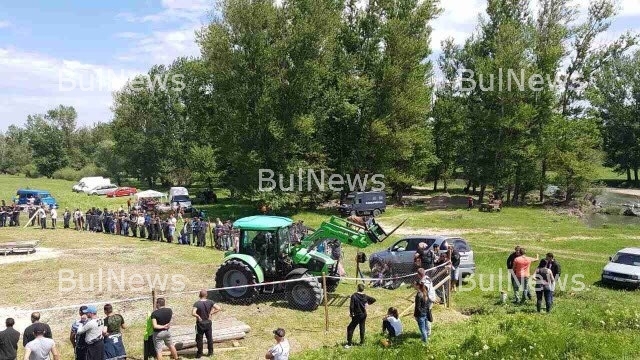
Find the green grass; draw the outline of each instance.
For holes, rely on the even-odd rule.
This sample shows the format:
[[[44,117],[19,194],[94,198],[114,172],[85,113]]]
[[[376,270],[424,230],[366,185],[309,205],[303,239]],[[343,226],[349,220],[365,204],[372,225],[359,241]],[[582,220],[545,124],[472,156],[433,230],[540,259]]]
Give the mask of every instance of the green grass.
[[[329,297],[329,332],[324,332],[325,316],[322,308],[312,312],[304,312],[288,309],[282,297],[248,306],[224,305],[223,316],[234,316],[250,325],[253,331],[241,343],[246,349],[217,355],[216,359],[261,358],[272,342],[271,330],[280,326],[286,328],[294,351],[291,359],[384,359],[388,358],[435,359],[530,359],[636,359],[640,357],[640,293],[601,287],[598,283],[602,267],[618,249],[628,246],[640,246],[639,225],[611,225],[591,229],[582,220],[535,207],[506,208],[500,213],[481,213],[476,210],[427,211],[419,207],[391,208],[379,219],[388,230],[407,217],[407,223],[398,231],[421,233],[437,232],[462,234],[473,246],[478,273],[473,279],[488,286],[488,276],[504,269],[505,260],[515,244],[523,245],[531,256],[553,251],[569,277],[579,274],[586,287],[584,291],[558,292],[554,311],[550,315],[533,313],[534,306],[496,305],[500,289],[464,291],[453,294],[452,311],[438,307],[435,314],[434,333],[426,350],[420,345],[415,322],[410,315],[403,318],[406,336],[388,349],[379,345],[380,318],[391,305],[403,310],[411,305],[412,291],[404,287],[396,290],[372,289],[366,290],[379,301],[369,308],[367,346],[342,350],[348,318],[348,297],[355,288],[354,282],[342,282],[336,293]],[[149,294],[112,291],[97,293],[86,291],[71,295],[58,293],[58,269],[69,268],[88,274],[87,261],[129,273],[178,274],[185,276],[187,291],[213,286],[213,276],[224,255],[216,250],[155,243],[120,237],[60,230],[54,231],[8,228],[0,230],[0,242],[29,238],[41,240],[43,246],[64,252],[61,258],[27,263],[4,264],[0,277],[4,291],[0,292],[0,307],[26,309],[74,304],[97,299],[107,300]],[[108,199],[71,193],[71,182],[0,176],[0,197],[9,200],[17,188],[26,186],[50,190],[62,207],[118,207],[126,203],[126,198]],[[132,326],[125,334],[125,343],[133,356],[139,358],[144,314],[150,308],[147,301],[120,304],[116,307]],[[220,203],[206,208],[209,216],[225,218],[256,214],[256,208],[249,203],[235,204],[223,198]],[[73,310],[60,313],[48,313],[43,316],[54,325],[54,334],[62,344],[63,354],[70,355],[70,349],[65,340],[68,325],[75,316]],[[190,306],[194,300],[192,294],[168,298],[180,324],[191,324]],[[315,228],[331,214],[327,212],[304,211],[285,213]],[[351,277],[355,274],[355,257],[357,249],[345,247],[346,270]],[[391,245],[399,236],[364,250],[368,255]],[[507,288],[506,278],[501,284],[503,289]]]

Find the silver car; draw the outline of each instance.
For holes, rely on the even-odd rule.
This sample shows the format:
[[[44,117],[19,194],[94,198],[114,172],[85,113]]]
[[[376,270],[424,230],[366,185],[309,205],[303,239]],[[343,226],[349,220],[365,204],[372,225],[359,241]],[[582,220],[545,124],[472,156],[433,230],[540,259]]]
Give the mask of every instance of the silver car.
[[[615,256],[610,258],[610,262],[605,266],[602,272],[601,279],[603,283],[625,286],[635,288],[640,288],[640,248],[626,248],[617,252]]]
[[[114,184],[109,184],[107,185],[100,185],[96,187],[95,187],[87,192],[88,195],[105,195],[110,192],[118,188],[118,186]]]
[[[396,242],[387,249],[371,254],[369,258],[369,265],[371,269],[377,268],[382,264],[387,264],[391,267],[391,271],[396,274],[408,274],[413,272],[413,260],[419,243],[424,242],[430,248],[435,244],[439,245],[440,252],[446,252],[448,244],[452,244],[456,250],[460,253],[461,259],[459,267],[459,274],[463,277],[469,276],[475,272],[474,254],[470,246],[467,241],[459,237],[438,235],[428,236],[412,236],[404,238]]]

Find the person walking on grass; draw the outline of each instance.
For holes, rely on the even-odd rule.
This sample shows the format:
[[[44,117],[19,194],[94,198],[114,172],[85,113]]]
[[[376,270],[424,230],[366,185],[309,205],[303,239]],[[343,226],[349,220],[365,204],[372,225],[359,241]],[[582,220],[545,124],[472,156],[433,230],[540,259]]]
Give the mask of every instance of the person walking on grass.
[[[153,341],[156,353],[156,360],[162,360],[163,358],[162,352],[165,345],[170,349],[172,359],[177,360],[178,358],[177,352],[172,340],[172,336],[170,330],[170,325],[173,313],[171,308],[165,307],[166,303],[165,298],[158,298],[156,301],[156,310],[151,314],[151,318],[153,330]]]
[[[192,316],[196,318],[196,341],[197,351],[196,358],[202,357],[203,353],[203,337],[206,336],[208,353],[207,352],[207,357],[213,356],[212,322],[211,317],[215,314],[221,311],[221,307],[211,300],[207,299],[207,290],[201,289],[199,295],[199,300],[194,303],[192,311]]]
[[[6,329],[0,332],[0,360],[17,360],[17,349],[20,336],[20,333],[13,328],[15,322],[13,318],[7,318],[5,322]]]
[[[47,324],[40,322],[41,314],[38,312],[33,312],[31,315],[31,320],[32,324],[27,327],[24,331],[23,336],[23,346],[25,346],[31,341],[35,339],[34,330],[37,325],[38,327],[40,323],[45,330],[44,333],[44,337],[51,339],[52,337],[51,327]]]
[[[538,313],[542,312],[541,311],[542,303],[543,296],[545,303],[547,313],[551,312],[553,304],[553,298],[555,287],[555,280],[554,275],[550,268],[546,267],[541,263],[536,270],[534,274],[535,287],[536,295],[536,308]]]
[[[433,321],[430,305],[430,301],[427,288],[422,281],[415,281],[415,287],[417,291],[414,302],[414,317],[416,320],[420,333],[422,342],[426,345],[431,332],[431,324]]]
[[[60,360],[61,358],[55,343],[52,339],[45,337],[46,329],[42,323],[37,323],[33,328],[33,334],[34,339],[27,343],[25,347],[24,360],[50,360],[51,356],[55,360]]]
[[[85,334],[79,335],[77,333],[78,328],[82,325],[86,324],[88,320],[87,316],[84,312],[87,308],[87,306],[82,305],[79,310],[79,316],[81,317],[72,324],[70,332],[69,339],[74,349],[75,360],[86,360],[86,351],[87,345],[85,341]]]
[[[525,250],[522,246],[519,250],[519,256],[516,257],[513,262],[513,277],[514,303],[523,303],[527,300],[531,300],[532,298],[529,287],[530,267],[532,261],[537,261],[539,257],[533,258],[527,257]],[[520,290],[522,290],[522,299],[520,299],[519,294]]]
[[[274,337],[276,344],[269,349],[265,355],[265,359],[282,360],[289,360],[290,345],[287,339],[285,339],[286,332],[283,328],[279,328],[273,331]]]
[[[365,285],[363,284],[357,284],[357,292],[352,295],[350,299],[350,308],[349,306],[351,321],[347,328],[347,343],[345,346],[347,349],[354,345],[352,341],[354,332],[356,327],[359,327],[360,335],[360,345],[363,345],[365,340],[365,324],[367,316],[367,306],[375,303],[376,299],[365,294],[364,295]]]

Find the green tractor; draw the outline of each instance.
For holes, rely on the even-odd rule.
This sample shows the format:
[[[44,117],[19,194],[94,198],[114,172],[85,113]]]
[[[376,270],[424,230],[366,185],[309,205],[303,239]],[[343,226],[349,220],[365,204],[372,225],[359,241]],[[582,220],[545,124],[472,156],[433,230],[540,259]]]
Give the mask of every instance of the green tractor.
[[[225,288],[220,292],[228,301],[250,303],[260,294],[286,293],[287,299],[291,307],[309,311],[315,310],[321,303],[323,298],[323,286],[317,278],[323,274],[337,277],[337,261],[325,254],[314,249],[325,240],[337,240],[341,243],[363,248],[383,241],[397,229],[401,224],[388,234],[373,220],[364,226],[336,217],[332,217],[318,228],[298,241],[294,240],[292,229],[293,221],[289,218],[273,216],[250,216],[238,220],[232,225],[240,231],[239,251],[226,253],[222,264],[216,273],[216,288]],[[328,278],[326,291],[334,292],[340,279]],[[272,282],[301,279],[302,280],[273,284]],[[265,284],[258,286],[234,287],[256,284]]]

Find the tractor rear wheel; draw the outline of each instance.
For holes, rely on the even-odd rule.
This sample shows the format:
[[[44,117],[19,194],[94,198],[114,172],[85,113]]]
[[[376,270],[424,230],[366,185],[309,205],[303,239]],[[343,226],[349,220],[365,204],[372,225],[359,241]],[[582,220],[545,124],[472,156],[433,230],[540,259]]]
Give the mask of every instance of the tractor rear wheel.
[[[373,212],[373,216],[376,217],[380,216],[381,212],[379,209],[374,209]]]
[[[317,279],[306,273],[304,274],[295,276],[289,279],[299,279],[301,280],[287,283],[286,293],[288,302],[291,308],[307,311],[312,311],[318,308],[322,301],[323,295],[323,290],[321,285]]]
[[[216,288],[225,288],[237,286],[256,284],[258,283],[255,274],[246,263],[238,260],[230,260],[223,264],[216,273]],[[219,292],[228,300],[235,301],[250,302],[258,293],[258,287],[253,286],[251,287],[244,287],[233,289],[227,289]]]

